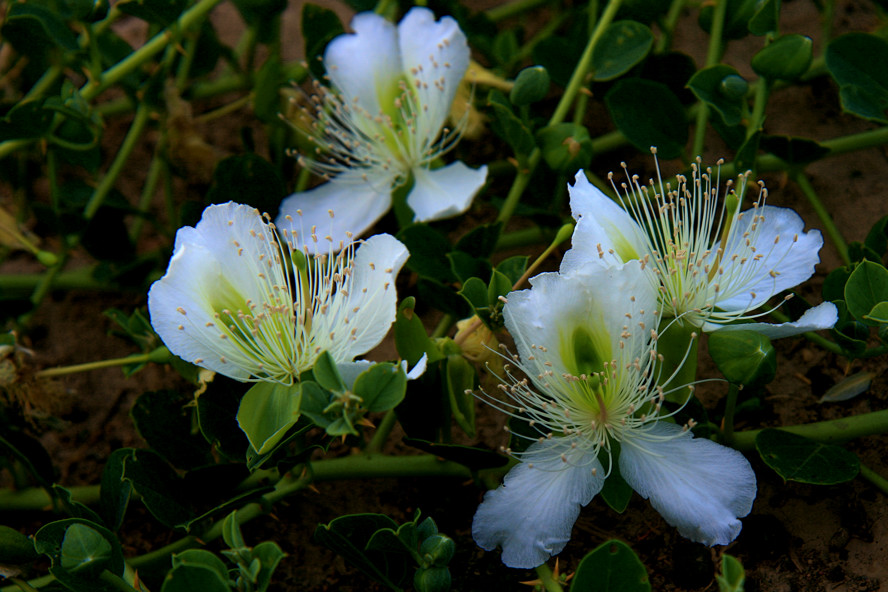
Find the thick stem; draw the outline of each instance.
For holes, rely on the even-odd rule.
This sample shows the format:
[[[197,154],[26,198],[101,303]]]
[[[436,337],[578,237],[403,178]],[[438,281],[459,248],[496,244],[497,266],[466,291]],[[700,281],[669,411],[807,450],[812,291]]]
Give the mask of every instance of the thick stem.
[[[883,477],[862,463],[860,465],[860,471],[859,475],[880,489],[883,493],[888,494],[888,481]]]
[[[809,438],[823,443],[839,443],[865,436],[880,434],[888,432],[888,409],[850,417],[807,424],[791,426],[781,426],[779,429]],[[734,447],[740,450],[752,450],[755,446],[755,438],[763,429],[758,429],[734,433]]]
[[[555,578],[548,565],[545,563],[535,568],[535,570],[544,589],[548,592],[563,592],[563,588]]]
[[[44,378],[58,376],[104,368],[152,362],[162,362],[169,358],[170,354],[166,347],[162,346],[150,352],[113,359],[92,362],[75,365],[46,369],[35,373],[35,377]]]
[[[376,430],[366,448],[366,453],[377,453],[381,451],[384,444],[392,430],[397,422],[397,417],[395,411],[391,408],[384,416],[376,428]]]

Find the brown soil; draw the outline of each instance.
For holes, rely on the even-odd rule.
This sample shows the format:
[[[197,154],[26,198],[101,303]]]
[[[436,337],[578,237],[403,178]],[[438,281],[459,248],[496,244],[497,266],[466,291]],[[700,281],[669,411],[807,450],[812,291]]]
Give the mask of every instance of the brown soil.
[[[597,498],[582,512],[570,543],[560,557],[561,571],[572,572],[586,552],[611,537],[627,540],[648,568],[654,590],[712,591],[721,552],[737,556],[747,569],[747,591],[866,592],[888,589],[888,510],[884,494],[862,479],[827,488],[784,482],[753,454],[749,455],[759,481],[759,496],[738,540],[728,547],[711,549],[685,541],[643,500],[636,496],[624,514],[616,514]],[[455,590],[527,589],[516,582],[535,579],[534,572],[504,568],[497,553],[486,553],[475,547],[470,534],[471,519],[483,492],[475,483],[427,478],[326,483],[294,496],[275,508],[274,518],[256,520],[245,527],[246,541],[275,540],[289,554],[277,571],[272,590],[361,591],[382,589],[310,539],[316,525],[348,513],[381,512],[401,521],[410,519],[417,506],[457,542],[457,552],[451,564]],[[161,387],[190,388],[168,368],[149,367],[128,380],[115,368],[60,379],[63,428],[46,432],[42,437],[64,485],[96,483],[109,453],[118,447],[143,445],[127,414],[138,394]],[[853,363],[825,353],[801,339],[786,339],[775,343],[779,353],[778,378],[767,387],[764,412],[739,416],[739,427],[781,426],[858,414],[887,407],[886,360]],[[130,345],[106,334],[112,327],[101,311],[114,307],[128,310],[144,304],[144,294],[54,294],[38,309],[25,343],[35,351],[34,367],[47,367],[117,357],[129,351]],[[881,182],[888,152],[882,147],[824,160],[808,168],[810,180],[848,240],[862,240],[872,221],[888,212]],[[870,124],[841,113],[833,83],[822,79],[773,94],[766,123],[767,132],[825,139],[873,128]],[[126,552],[136,554],[164,545],[175,537],[134,504],[122,530]],[[818,55],[820,22],[813,2],[795,0],[783,3],[782,31],[812,35]],[[868,392],[848,402],[819,404],[822,393],[843,376],[865,368],[878,374]],[[849,30],[871,30],[877,23],[874,5],[863,0],[842,0],[836,8],[834,35]],[[770,203],[797,209],[812,228],[821,226],[799,188],[778,176],[769,176]],[[236,150],[239,126],[254,125],[246,112],[200,131],[220,150]],[[874,471],[887,476],[886,436],[864,438],[848,445]],[[505,442],[502,415],[479,406],[479,437],[471,443],[494,448]],[[695,24],[695,14],[687,13],[679,30],[677,45],[702,64],[706,40]],[[758,37],[731,43],[726,61],[748,74],[748,57],[761,46]],[[131,176],[119,188],[135,202],[150,155],[150,146],[134,157]],[[628,150],[596,159],[595,172],[602,175],[627,158],[641,172],[651,164]],[[827,239],[818,273],[805,290],[817,301],[823,275],[840,263]],[[229,5],[214,13],[214,21],[223,30],[237,30],[240,22]],[[298,48],[298,17],[302,2],[294,2],[287,16],[291,42]],[[715,409],[725,392],[716,386],[703,392],[704,404]],[[29,533],[50,515],[26,517],[21,530]],[[109,147],[118,145],[125,121],[108,132]],[[717,137],[709,140],[713,157],[726,154]],[[14,260],[0,267],[0,272],[26,268],[24,261]],[[181,184],[183,196],[203,189]],[[1,520],[14,525],[20,517],[6,515]],[[391,357],[391,345],[377,356]],[[135,22],[132,35],[144,34]],[[395,442],[393,452],[407,448]],[[333,455],[348,452],[334,447]],[[475,215],[489,215],[483,207]]]

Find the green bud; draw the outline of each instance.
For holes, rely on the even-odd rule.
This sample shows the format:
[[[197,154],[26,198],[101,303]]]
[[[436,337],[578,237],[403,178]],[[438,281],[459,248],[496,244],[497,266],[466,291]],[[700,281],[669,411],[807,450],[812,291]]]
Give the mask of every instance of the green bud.
[[[718,368],[730,383],[747,387],[760,387],[772,381],[776,373],[776,355],[769,339],[763,335],[752,331],[717,331],[710,334],[708,344],[710,355]]]
[[[510,102],[517,106],[530,104],[542,100],[548,92],[550,84],[550,79],[547,70],[541,66],[532,66],[522,70],[518,75],[509,96]]]
[[[427,569],[418,569],[414,577],[414,584],[417,592],[449,592],[451,584],[451,576],[448,567],[432,567]]]
[[[26,536],[7,526],[0,525],[0,564],[11,565],[21,564],[38,558],[39,556],[34,547],[33,541]]]
[[[592,142],[588,132],[584,126],[572,123],[561,123],[541,128],[535,135],[542,152],[543,157],[550,168],[558,172],[573,173],[588,166],[592,158]]]
[[[161,346],[150,352],[148,357],[150,361],[155,363],[162,364],[168,363],[171,359],[172,355],[166,346]]]
[[[40,263],[46,267],[51,267],[56,265],[58,261],[57,256],[53,253],[47,251],[41,250],[36,251],[36,257]]]
[[[731,99],[739,99],[744,97],[748,90],[748,84],[745,79],[738,75],[734,75],[732,74],[724,77],[721,81],[718,88],[718,92],[725,97]]]
[[[441,567],[447,565],[452,558],[455,552],[455,542],[445,535],[433,535],[424,540],[420,547],[420,554],[429,564]]]
[[[769,80],[776,80],[795,81],[807,72],[813,59],[813,44],[810,38],[795,34],[783,36],[761,50],[752,58],[751,65],[756,74]]]

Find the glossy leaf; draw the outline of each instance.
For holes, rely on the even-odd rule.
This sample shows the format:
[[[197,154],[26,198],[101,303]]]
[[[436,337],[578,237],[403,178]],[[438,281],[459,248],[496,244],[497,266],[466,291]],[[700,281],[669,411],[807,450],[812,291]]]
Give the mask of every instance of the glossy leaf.
[[[492,129],[509,144],[517,157],[521,159],[527,156],[535,147],[533,133],[523,121],[515,115],[508,100],[500,91],[493,90],[488,94],[487,104],[491,109],[493,116],[491,122]]]
[[[605,97],[605,103],[615,124],[631,143],[641,151],[646,152],[653,146],[657,147],[660,158],[668,159],[680,156],[688,139],[688,128],[684,108],[672,92],[664,84],[638,79],[619,80]]]
[[[860,465],[859,460],[855,454],[839,446],[820,443],[798,435],[776,429],[765,429],[756,436],[755,442],[756,448],[764,462],[773,469],[785,480],[812,484],[829,485],[846,482],[857,476]]]
[[[849,33],[833,40],[826,49],[825,58],[827,68],[840,87],[840,97],[844,110],[865,119],[887,123],[886,112],[888,108],[888,69],[883,67],[888,61],[888,41],[872,35],[863,33]]]
[[[647,592],[651,590],[646,568],[629,546],[621,541],[613,539],[600,545],[584,557],[578,566],[570,587],[571,592]]]
[[[60,549],[60,566],[71,573],[83,572],[89,574],[96,574],[102,571],[111,560],[112,552],[111,544],[96,530],[84,524],[74,523],[67,528]]]
[[[342,392],[346,390],[346,386],[338,370],[335,362],[332,357],[328,352],[324,351],[318,356],[312,369],[312,373],[315,379],[320,386],[328,390],[335,392]]]
[[[302,396],[302,383],[296,383],[290,386],[266,382],[258,382],[248,390],[241,401],[237,416],[238,424],[246,435],[251,445],[260,455],[270,452],[281,440],[290,428],[294,426],[299,419]]]
[[[456,279],[451,270],[451,266],[446,254],[452,250],[451,244],[441,233],[426,224],[414,224],[403,229],[397,234],[397,238],[406,246],[410,253],[406,266],[421,276],[444,282],[456,281]]]
[[[362,399],[362,407],[368,412],[377,412],[386,411],[395,407],[402,401],[406,393],[407,377],[400,365],[388,363],[376,363],[357,377],[353,388],[354,394]]]
[[[186,522],[192,517],[192,512],[181,488],[181,479],[172,468],[157,454],[149,450],[132,450],[131,454],[123,459],[123,478],[130,482],[133,488],[140,496],[142,501],[154,517],[167,526],[173,527]]]
[[[416,302],[414,297],[409,296],[400,303],[393,330],[396,348],[400,357],[408,362],[411,367],[417,363],[424,353],[428,356],[428,364],[441,359],[442,355],[435,344],[429,337],[421,320],[416,314],[414,309]]]
[[[764,0],[756,3],[755,11],[748,21],[748,30],[754,35],[761,36],[778,30],[781,0]]]
[[[753,56],[751,63],[753,69],[758,75],[770,80],[796,81],[808,71],[813,58],[813,41],[808,37],[795,34],[782,36],[761,50]]]
[[[595,81],[605,81],[614,79],[626,73],[645,58],[653,45],[654,37],[650,29],[642,23],[631,20],[621,20],[610,24],[604,32],[598,43],[593,50],[591,71]]]
[[[776,353],[769,339],[761,334],[750,331],[717,331],[709,335],[708,350],[716,365],[728,381],[734,384],[755,388],[772,382],[776,374]]]
[[[725,124],[731,126],[739,124],[741,120],[743,107],[748,86],[734,67],[720,64],[699,70],[688,82],[688,86],[698,99],[702,101],[718,112]]]
[[[856,267],[846,282],[844,290],[845,300],[849,313],[860,322],[872,326],[879,325],[878,321],[866,318],[875,307],[883,302],[888,302],[888,271],[882,264],[864,260]]]
[[[744,592],[745,572],[743,567],[740,561],[731,555],[726,554],[722,555],[721,569],[721,573],[715,577],[719,588],[719,592]]]
[[[54,566],[61,568],[63,572],[67,573],[66,569],[62,566],[63,544],[69,529],[74,525],[87,528],[100,535],[110,548],[110,552],[103,551],[102,556],[106,562],[106,568],[114,574],[123,574],[124,568],[124,558],[122,549],[118,540],[115,535],[101,525],[87,520],[76,518],[71,518],[48,523],[38,530],[34,537],[34,547],[37,552],[49,556]],[[83,581],[80,576],[74,575],[74,580]],[[104,545],[97,543],[104,550]],[[69,547],[71,551],[76,547]]]

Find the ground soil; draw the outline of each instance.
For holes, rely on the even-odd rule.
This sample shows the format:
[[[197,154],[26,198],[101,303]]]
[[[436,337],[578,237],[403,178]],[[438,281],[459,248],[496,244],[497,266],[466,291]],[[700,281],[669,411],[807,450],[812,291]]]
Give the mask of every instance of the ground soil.
[[[647,567],[654,590],[715,591],[714,575],[722,552],[738,556],[747,570],[747,590],[774,592],[872,592],[888,588],[888,507],[885,496],[862,478],[828,488],[785,482],[751,453],[749,457],[759,481],[758,497],[738,539],[728,547],[711,549],[684,540],[638,495],[623,514],[617,514],[597,498],[583,510],[560,561],[561,571],[572,572],[584,554],[607,539],[619,538],[631,544]],[[470,534],[471,518],[484,492],[474,483],[428,478],[323,483],[292,497],[275,508],[273,517],[253,521],[244,528],[247,541],[276,540],[289,555],[280,565],[271,590],[364,591],[381,589],[338,557],[310,540],[315,526],[347,513],[380,512],[400,521],[409,519],[417,507],[436,520],[441,530],[455,539],[458,552],[451,563],[455,590],[527,589],[517,582],[535,579],[534,572],[504,568],[497,553],[486,553],[475,547]],[[42,434],[42,442],[50,452],[61,483],[71,485],[96,483],[109,453],[119,447],[144,445],[127,414],[140,392],[163,387],[189,388],[169,367],[149,367],[129,380],[116,368],[67,377],[57,382],[55,411],[65,424]],[[789,425],[883,409],[888,403],[886,359],[850,363],[798,338],[775,342],[779,354],[778,377],[765,389],[763,410],[739,416],[738,428]],[[38,308],[24,341],[34,351],[33,366],[39,368],[117,357],[130,351],[130,344],[107,334],[113,325],[101,313],[112,306],[126,311],[145,304],[144,294],[54,293]],[[882,146],[825,160],[807,168],[812,184],[848,240],[862,240],[874,219],[888,213],[881,176],[888,154]],[[826,139],[871,129],[873,125],[842,114],[834,85],[825,78],[775,93],[768,106],[767,132]],[[122,529],[125,549],[134,555],[167,544],[174,536],[136,505]],[[794,0],[783,3],[782,31],[811,35],[818,55],[820,21],[813,1]],[[874,5],[864,0],[844,0],[836,4],[834,35],[849,30],[869,30],[878,24]],[[770,189],[770,204],[796,208],[812,228],[821,225],[798,187],[777,175],[764,177]],[[852,400],[838,403],[818,403],[824,391],[845,375],[864,369],[877,374],[868,392]],[[253,124],[247,111],[198,131],[220,152],[237,151],[240,126]],[[850,443],[847,447],[875,472],[888,476],[887,436],[873,436]],[[481,406],[477,439],[464,442],[494,448],[505,442],[502,415]],[[702,64],[706,41],[689,11],[678,30],[676,44]],[[151,152],[150,144],[136,153],[131,175],[118,188],[135,202]],[[643,173],[650,173],[650,162],[626,150],[596,158],[594,171],[602,176],[626,158]],[[824,273],[840,264],[835,250],[827,239],[818,273],[802,291],[817,302]],[[752,38],[730,44],[726,61],[747,74],[749,56],[760,47],[760,39]],[[218,26],[235,40],[241,23],[227,6],[213,15]],[[294,46],[299,46],[297,28],[300,3],[294,2],[286,16]],[[701,390],[704,404],[716,409],[725,393],[718,386]],[[731,156],[713,135],[706,157]],[[126,121],[109,124],[109,147],[118,142]],[[49,517],[27,516],[19,525],[25,533]],[[28,270],[25,262],[14,260],[0,266],[0,271]],[[206,187],[180,182],[182,195],[196,194]],[[390,451],[409,453],[396,432]],[[472,213],[473,220],[490,216],[490,210],[482,206]],[[2,515],[0,521],[14,525],[24,517]],[[381,359],[391,357],[391,345],[375,354]],[[678,164],[663,163],[666,172],[676,172]],[[333,447],[331,454],[348,454],[348,449]],[[132,36],[141,35],[140,25],[134,22]]]

